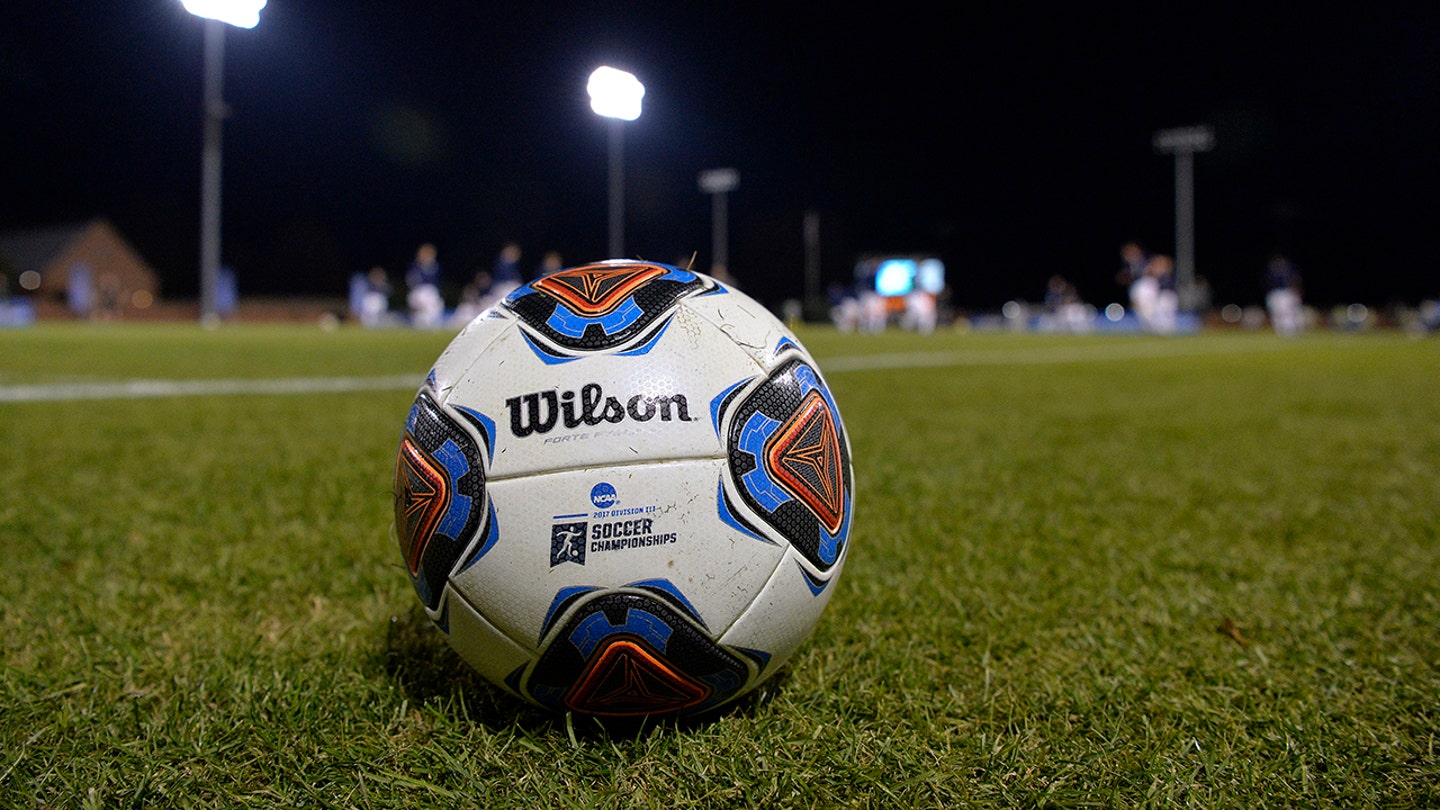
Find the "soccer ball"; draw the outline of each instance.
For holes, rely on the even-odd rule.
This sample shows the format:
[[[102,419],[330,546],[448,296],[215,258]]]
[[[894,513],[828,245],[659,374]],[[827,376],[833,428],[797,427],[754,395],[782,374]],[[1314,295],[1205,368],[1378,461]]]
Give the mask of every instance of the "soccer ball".
[[[605,717],[700,714],[733,702],[775,673],[813,629],[844,566],[853,514],[851,453],[837,406],[815,362],[790,331],[753,299],[705,275],[658,263],[615,260],[560,271],[526,284],[468,324],[434,363],[407,417],[394,472],[395,535],[412,583],[428,615],[462,658],[499,687],[544,708]]]

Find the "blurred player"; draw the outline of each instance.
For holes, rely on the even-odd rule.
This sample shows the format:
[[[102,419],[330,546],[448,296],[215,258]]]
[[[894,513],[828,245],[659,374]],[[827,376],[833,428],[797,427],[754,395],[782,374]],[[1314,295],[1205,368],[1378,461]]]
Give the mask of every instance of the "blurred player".
[[[1293,336],[1303,330],[1302,304],[1300,274],[1295,265],[1282,255],[1276,254],[1268,263],[1265,275],[1266,293],[1266,305],[1275,334],[1283,336]]]

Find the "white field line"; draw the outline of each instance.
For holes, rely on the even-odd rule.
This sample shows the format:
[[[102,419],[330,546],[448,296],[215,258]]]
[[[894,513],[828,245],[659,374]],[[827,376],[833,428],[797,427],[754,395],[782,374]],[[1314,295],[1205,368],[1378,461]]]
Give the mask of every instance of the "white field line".
[[[387,390],[418,390],[423,377],[419,375],[393,375],[388,376],[314,377],[272,379],[130,380],[111,382],[13,385],[0,386],[0,402],[45,402],[85,400],[135,399],[198,396],[301,394]]]
[[[176,380],[140,379],[106,382],[0,385],[0,403],[44,402],[240,395],[281,395],[396,390],[418,390],[423,375],[390,375],[382,376],[310,377],[271,379],[222,379]],[[1289,347],[1287,343],[1234,342],[1172,343],[1159,341],[1124,344],[1112,343],[1023,350],[990,350],[915,352],[830,357],[819,364],[826,375],[859,371],[973,366],[1065,364],[1258,352]]]
[[[963,350],[842,356],[821,360],[820,365],[826,375],[856,371],[973,366],[1065,364],[1265,352],[1292,347],[1296,342],[1211,341],[1197,342],[1150,341],[1131,343],[1108,343],[1028,349]]]

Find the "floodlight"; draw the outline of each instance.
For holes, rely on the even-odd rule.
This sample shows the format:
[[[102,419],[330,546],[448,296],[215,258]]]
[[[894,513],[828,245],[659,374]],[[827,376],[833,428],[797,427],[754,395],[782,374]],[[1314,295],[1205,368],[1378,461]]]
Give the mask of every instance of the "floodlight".
[[[641,102],[645,91],[643,86],[633,74],[603,65],[592,73],[587,84],[587,91],[591,98],[591,106],[593,111],[601,116],[631,121],[638,119],[641,113]]]
[[[260,12],[266,5],[266,0],[182,0],[182,4],[189,13],[203,18],[217,20],[241,28],[253,28],[258,25]]]

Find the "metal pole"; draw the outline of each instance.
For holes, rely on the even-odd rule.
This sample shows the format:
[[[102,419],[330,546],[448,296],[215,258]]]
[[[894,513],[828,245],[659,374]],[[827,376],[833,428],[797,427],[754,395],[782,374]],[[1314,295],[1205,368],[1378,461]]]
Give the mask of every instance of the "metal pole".
[[[222,124],[225,113],[223,97],[224,22],[208,18],[205,22],[204,59],[204,134],[202,161],[200,318],[202,323],[213,323],[217,320],[216,295],[221,255],[221,152]]]
[[[623,258],[624,229],[623,122],[617,118],[609,118],[609,199],[609,258]]]
[[[1176,232],[1176,289],[1182,311],[1191,311],[1194,307],[1195,275],[1194,254],[1194,193],[1193,152],[1183,151],[1175,153]]]
[[[727,194],[722,193],[712,195],[712,247],[713,265],[728,269],[728,215]]]

